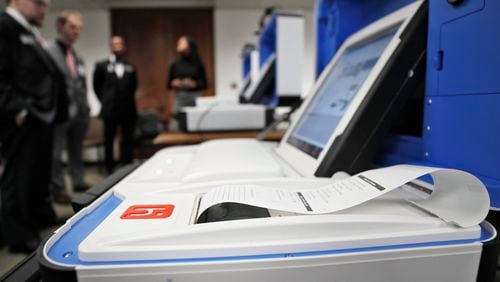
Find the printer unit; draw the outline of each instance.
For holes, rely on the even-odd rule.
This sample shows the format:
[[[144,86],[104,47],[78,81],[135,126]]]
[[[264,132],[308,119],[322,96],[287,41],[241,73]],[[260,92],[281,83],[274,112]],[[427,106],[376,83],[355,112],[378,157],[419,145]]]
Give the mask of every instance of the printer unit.
[[[179,125],[182,130],[189,132],[220,131],[251,130],[261,130],[268,126],[274,119],[274,108],[281,105],[288,106],[300,103],[302,90],[302,67],[304,28],[304,19],[302,13],[295,11],[286,11],[276,10],[260,32],[258,52],[254,50],[248,50],[248,54],[243,56],[244,76],[242,86],[238,94],[241,103],[228,104],[226,99],[219,97],[210,99],[209,105],[206,104],[183,108],[179,114]],[[253,70],[257,65],[258,71]]]

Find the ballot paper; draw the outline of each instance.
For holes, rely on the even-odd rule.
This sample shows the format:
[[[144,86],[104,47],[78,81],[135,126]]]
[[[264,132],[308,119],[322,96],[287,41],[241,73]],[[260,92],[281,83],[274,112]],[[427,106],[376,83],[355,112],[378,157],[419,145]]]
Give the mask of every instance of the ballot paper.
[[[459,170],[407,165],[398,165],[390,167],[366,171],[328,185],[314,189],[282,189],[252,185],[238,185],[220,186],[208,192],[201,198],[198,215],[200,215],[212,206],[227,202],[243,204],[270,209],[305,214],[320,214],[331,213],[355,206],[375,198],[400,187],[424,175],[430,174],[434,182],[434,188],[432,194],[426,199],[410,202],[450,223],[465,227],[476,225],[483,221],[489,211],[489,195],[483,183],[473,175]]]

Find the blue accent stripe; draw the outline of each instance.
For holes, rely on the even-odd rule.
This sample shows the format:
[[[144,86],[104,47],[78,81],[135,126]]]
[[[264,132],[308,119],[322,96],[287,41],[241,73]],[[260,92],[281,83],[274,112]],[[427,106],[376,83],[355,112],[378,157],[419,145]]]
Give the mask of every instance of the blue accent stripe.
[[[114,209],[119,206],[122,200],[115,196],[110,196],[102,203],[99,206],[72,225],[70,229],[52,246],[48,252],[48,256],[53,260],[60,263],[77,265],[84,264],[78,257],[78,245],[102,222],[103,222]]]
[[[425,243],[408,244],[384,246],[346,249],[339,249],[320,251],[258,255],[240,256],[175,259],[146,260],[124,261],[91,262],[81,261],[78,257],[78,246],[101,222],[105,220],[114,209],[119,206],[122,201],[115,196],[111,196],[88,214],[84,216],[71,227],[50,249],[48,253],[49,258],[60,263],[72,265],[114,265],[176,263],[207,262],[249,260],[276,259],[296,257],[308,257],[352,253],[369,252],[387,250],[440,246],[464,244],[468,244],[485,240],[491,238],[492,234],[482,228],[480,239],[445,241]]]

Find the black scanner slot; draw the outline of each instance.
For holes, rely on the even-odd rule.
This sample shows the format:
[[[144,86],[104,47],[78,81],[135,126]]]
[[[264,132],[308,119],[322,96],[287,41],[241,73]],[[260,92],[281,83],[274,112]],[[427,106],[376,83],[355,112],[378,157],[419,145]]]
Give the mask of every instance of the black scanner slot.
[[[258,218],[270,217],[268,209],[253,206],[237,203],[220,203],[209,208],[202,213],[199,217],[196,223],[197,224],[215,222],[233,220],[247,219]]]

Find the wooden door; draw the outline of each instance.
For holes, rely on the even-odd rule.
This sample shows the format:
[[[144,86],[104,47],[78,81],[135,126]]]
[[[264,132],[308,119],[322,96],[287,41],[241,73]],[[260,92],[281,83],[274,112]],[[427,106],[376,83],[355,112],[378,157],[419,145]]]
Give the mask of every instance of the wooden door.
[[[120,35],[124,37],[127,45],[127,60],[136,67],[138,72],[139,86],[137,101],[139,110],[148,109],[153,109],[162,115],[168,123],[173,108],[174,98],[171,92],[167,96],[166,83],[169,65],[178,57],[175,50],[178,38],[184,35],[192,36],[197,42],[200,55],[206,69],[208,88],[202,95],[207,96],[214,96],[214,75],[213,12],[211,8],[205,8],[167,9],[161,8],[159,9],[115,9],[111,10],[112,30],[112,35]]]

